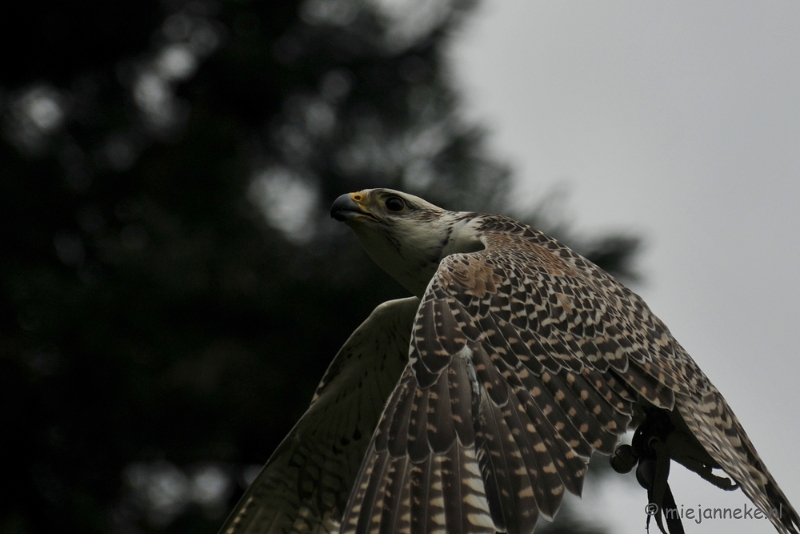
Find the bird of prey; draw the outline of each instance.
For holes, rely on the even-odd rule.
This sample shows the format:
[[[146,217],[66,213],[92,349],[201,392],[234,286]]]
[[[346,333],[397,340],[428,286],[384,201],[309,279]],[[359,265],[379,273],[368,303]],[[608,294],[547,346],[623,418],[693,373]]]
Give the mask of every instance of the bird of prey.
[[[351,227],[373,260],[414,296],[381,304],[344,344],[322,379],[308,409],[263,468],[220,531],[225,534],[310,532],[315,533],[532,533],[539,516],[554,518],[567,491],[579,496],[591,453],[613,454],[621,435],[656,414],[669,431],[647,435],[645,440],[663,453],[660,461],[675,459],[723,489],[740,488],[782,533],[800,533],[800,519],[773,478],[722,395],[640,297],[582,256],[533,228],[503,216],[445,210],[412,195],[386,189],[370,189],[337,198],[330,215]],[[711,473],[720,467],[731,480]]]

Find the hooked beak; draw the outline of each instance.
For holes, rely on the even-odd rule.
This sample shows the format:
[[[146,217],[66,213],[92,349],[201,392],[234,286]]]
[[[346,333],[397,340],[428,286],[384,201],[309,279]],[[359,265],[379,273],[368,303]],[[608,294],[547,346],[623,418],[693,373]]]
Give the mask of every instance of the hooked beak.
[[[373,219],[372,215],[362,209],[352,198],[350,194],[345,194],[338,197],[334,202],[331,208],[331,217],[339,221],[347,222],[355,219],[359,216],[365,216]]]

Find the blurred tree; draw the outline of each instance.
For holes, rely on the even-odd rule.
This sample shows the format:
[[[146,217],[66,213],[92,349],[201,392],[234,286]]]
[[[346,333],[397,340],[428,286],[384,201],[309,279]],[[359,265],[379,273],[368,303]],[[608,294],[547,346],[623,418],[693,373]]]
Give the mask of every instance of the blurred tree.
[[[443,68],[443,46],[471,5],[463,0],[287,0],[269,3],[246,0],[33,1],[17,4],[17,15],[0,18],[1,45],[16,58],[0,71],[0,223],[4,229],[0,239],[0,455],[6,462],[0,509],[0,532],[215,532],[252,470],[265,460],[306,407],[317,382],[339,345],[378,302],[405,294],[368,260],[346,228],[327,222],[327,205],[340,193],[374,186],[399,187],[452,209],[503,211],[509,187],[508,171],[486,154],[480,129],[463,122],[456,113],[457,99]],[[618,236],[584,242],[560,235],[615,273],[626,275],[637,240]],[[546,227],[533,211],[521,217]]]

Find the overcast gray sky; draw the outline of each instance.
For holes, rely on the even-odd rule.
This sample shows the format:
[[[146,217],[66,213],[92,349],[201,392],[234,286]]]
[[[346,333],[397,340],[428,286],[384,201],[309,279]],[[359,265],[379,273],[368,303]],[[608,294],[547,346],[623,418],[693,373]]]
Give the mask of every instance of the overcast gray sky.
[[[485,0],[452,46],[453,69],[465,96],[468,115],[491,127],[491,147],[514,166],[519,202],[532,203],[560,183],[570,188],[564,216],[581,232],[592,234],[613,229],[640,234],[647,242],[638,266],[646,281],[635,287],[726,397],[789,499],[800,508],[800,393],[797,386],[800,367],[800,195],[800,2],[536,2],[529,0]],[[614,481],[601,491],[590,486],[580,508],[589,517],[599,517],[616,532],[642,534],[646,493]],[[725,493],[676,466],[670,480],[679,506],[742,507],[748,500],[740,491]],[[687,531],[706,534],[730,532],[775,532],[766,520],[717,520],[686,526]]]

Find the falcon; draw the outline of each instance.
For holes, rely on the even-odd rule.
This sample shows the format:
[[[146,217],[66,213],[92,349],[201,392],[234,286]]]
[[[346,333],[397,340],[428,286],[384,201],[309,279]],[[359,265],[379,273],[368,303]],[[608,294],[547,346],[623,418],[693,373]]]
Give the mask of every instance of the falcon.
[[[538,517],[554,518],[567,491],[579,496],[591,454],[613,455],[623,433],[638,427],[633,449],[617,448],[615,469],[628,470],[639,459],[652,502],[664,502],[665,462],[677,461],[723,489],[741,489],[781,532],[799,534],[800,519],[767,469],[725,399],[640,297],[584,257],[535,229],[504,216],[447,211],[412,195],[387,189],[370,189],[338,197],[330,215],[353,230],[371,258],[414,296],[380,304],[339,350],[314,394],[310,407],[276,450],[223,526],[221,533],[457,533],[533,533]],[[712,473],[720,468],[728,478]]]

